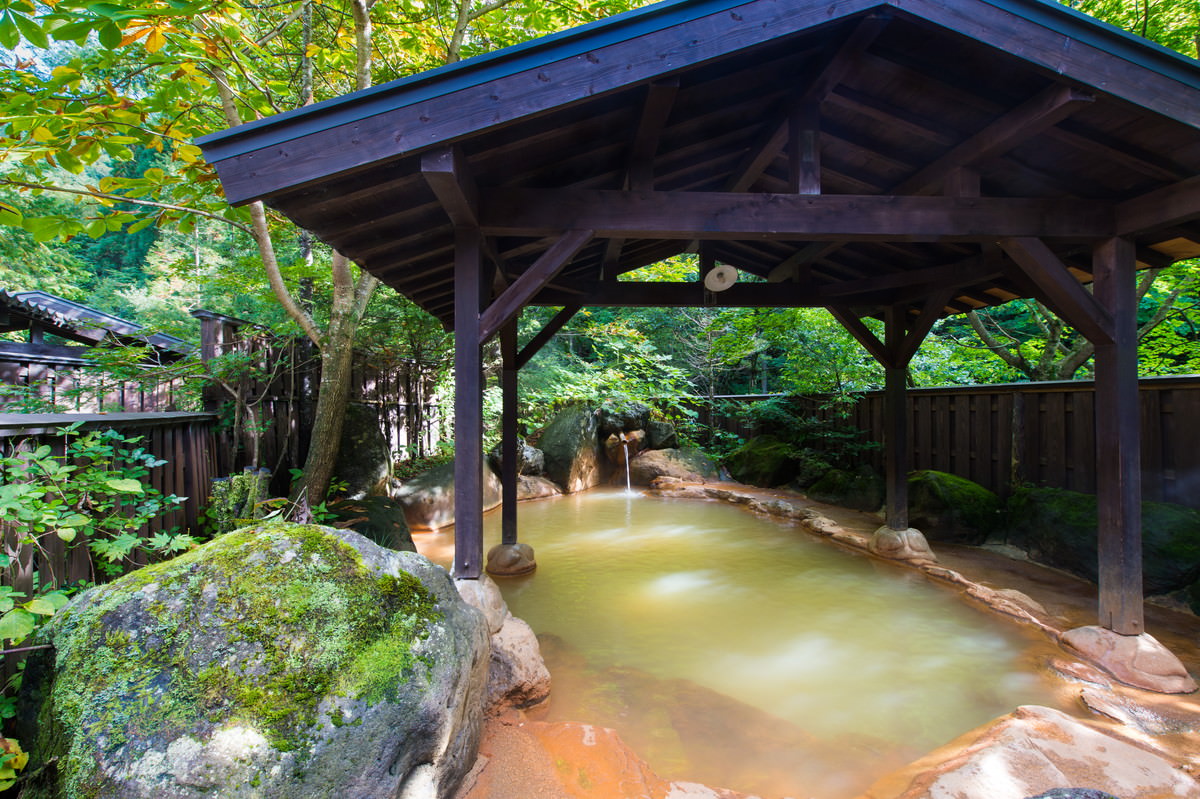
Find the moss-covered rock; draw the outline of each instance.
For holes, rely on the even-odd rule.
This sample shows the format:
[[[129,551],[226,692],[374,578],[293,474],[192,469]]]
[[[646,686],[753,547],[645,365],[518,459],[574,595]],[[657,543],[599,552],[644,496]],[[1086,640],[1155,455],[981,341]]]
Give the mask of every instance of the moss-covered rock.
[[[1072,572],[1093,581],[1098,577],[1097,544],[1098,516],[1096,496],[1054,488],[1026,487],[1014,493],[1008,504],[1008,536],[1010,542],[1027,550],[1034,559]],[[1166,503],[1145,502],[1142,507],[1143,571],[1144,590],[1149,594],[1165,593],[1187,587],[1200,578],[1200,511]]]
[[[930,541],[962,542],[975,544],[982,543],[998,526],[1001,520],[1002,503],[996,494],[974,482],[948,473],[931,470],[913,471],[908,476],[909,519],[911,525],[921,530]]]
[[[793,479],[797,473],[797,467],[792,446],[770,434],[763,434],[752,438],[728,456],[726,462],[733,479],[749,485],[768,487],[784,485]]]
[[[87,591],[54,617],[41,635],[56,648],[54,658],[32,669],[23,694],[24,718],[35,719],[30,773],[37,776],[23,791],[24,797],[122,798],[398,796],[441,797],[450,796],[475,757],[488,655],[487,626],[481,614],[464,604],[445,572],[418,555],[381,549],[354,532],[279,523],[229,533],[189,553]]]
[[[885,486],[882,478],[866,465],[855,471],[831,469],[808,489],[807,494],[811,499],[821,502],[855,510],[872,511],[878,510],[882,506],[885,496]]]
[[[587,406],[578,405],[566,409],[558,414],[545,429],[538,443],[545,456],[545,476],[561,487],[565,493],[574,493],[599,485],[604,477],[600,452],[600,443],[597,413]]]
[[[598,409],[599,419],[599,431],[601,439],[613,434],[635,430],[645,429],[653,409],[643,403],[630,400],[605,400]]]
[[[663,476],[668,476],[691,482],[701,482],[717,477],[718,470],[715,463],[703,453],[694,449],[663,449],[644,451],[630,461],[630,481],[636,485],[650,485],[654,479]]]
[[[335,479],[345,482],[347,496],[354,498],[376,495],[386,495],[392,474],[393,459],[388,441],[382,430],[376,409],[365,404],[352,402],[347,404],[338,453],[334,469]]]

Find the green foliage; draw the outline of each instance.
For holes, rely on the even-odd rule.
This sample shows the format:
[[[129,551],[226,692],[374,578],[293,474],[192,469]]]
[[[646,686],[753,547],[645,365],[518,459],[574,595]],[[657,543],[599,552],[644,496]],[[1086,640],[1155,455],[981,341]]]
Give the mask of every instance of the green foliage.
[[[164,496],[148,484],[149,470],[165,463],[136,445],[140,439],[109,430],[81,433],[77,422],[61,431],[66,442],[64,455],[54,455],[50,445],[18,445],[13,453],[0,458],[0,521],[15,531],[19,545],[30,547],[49,563],[46,547],[49,540],[57,539],[69,550],[87,551],[93,570],[110,576],[133,564],[132,555],[136,552],[155,557],[169,556],[194,546],[195,539],[187,533],[166,531],[144,538],[139,534],[144,526],[184,501],[175,495]],[[22,597],[9,589],[4,599],[10,603],[0,621],[0,639],[17,643],[31,632],[37,615],[51,616],[63,595],[54,581],[46,581],[30,600],[19,606],[11,604]]]

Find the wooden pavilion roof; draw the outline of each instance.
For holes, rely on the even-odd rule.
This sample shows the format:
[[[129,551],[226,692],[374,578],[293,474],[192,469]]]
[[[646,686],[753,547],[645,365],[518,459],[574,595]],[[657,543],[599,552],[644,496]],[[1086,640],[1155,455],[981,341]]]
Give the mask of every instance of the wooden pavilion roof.
[[[1060,308],[1079,301],[1078,284],[1090,282],[1093,243],[1116,235],[1133,239],[1141,267],[1160,267],[1200,252],[1200,64],[1051,2],[1025,0],[669,0],[620,16],[207,137],[200,142],[235,205],[262,199],[452,326],[456,226],[480,228],[499,291],[529,273],[521,305],[823,305],[859,316],[898,306],[946,315],[1035,295]],[[698,284],[617,283],[615,276],[688,250],[762,278],[711,296]]]

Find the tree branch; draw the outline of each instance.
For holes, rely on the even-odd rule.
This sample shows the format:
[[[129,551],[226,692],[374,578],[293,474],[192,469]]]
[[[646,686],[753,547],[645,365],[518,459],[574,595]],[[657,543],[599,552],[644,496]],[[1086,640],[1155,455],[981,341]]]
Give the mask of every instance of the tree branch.
[[[241,223],[218,214],[198,209],[102,192],[31,183],[4,178],[0,178],[0,184],[20,188],[63,193],[132,204],[191,214],[222,222],[253,236],[255,231]]]

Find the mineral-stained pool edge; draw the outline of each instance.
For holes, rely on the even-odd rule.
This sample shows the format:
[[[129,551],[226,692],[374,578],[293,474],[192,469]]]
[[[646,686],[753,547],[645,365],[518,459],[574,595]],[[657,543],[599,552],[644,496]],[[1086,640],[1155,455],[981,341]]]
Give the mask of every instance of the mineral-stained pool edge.
[[[1030,634],[974,608],[915,573],[837,547],[788,523],[760,517],[721,503],[632,495],[620,491],[598,490],[520,506],[520,539],[534,547],[540,568],[530,576],[499,581],[510,611],[585,660],[593,681],[605,680],[605,673],[687,681],[764,712],[831,746],[853,740],[887,760],[884,750],[920,754],[1022,704],[1057,704],[1052,689],[1032,666]],[[737,790],[763,789],[768,785],[736,785],[688,750],[687,734],[668,727],[686,713],[670,711],[671,697],[663,696],[664,712],[648,713],[613,707],[612,695],[588,690],[586,678],[557,682],[549,717],[612,724],[627,740],[651,742],[637,751],[664,777],[697,779],[699,773]],[[498,542],[500,517],[492,513],[485,521],[485,546]],[[853,787],[864,788],[874,764],[864,762]],[[812,791],[812,777],[792,789]],[[670,736],[673,747],[652,745]],[[829,768],[846,769],[845,762],[829,762]]]

